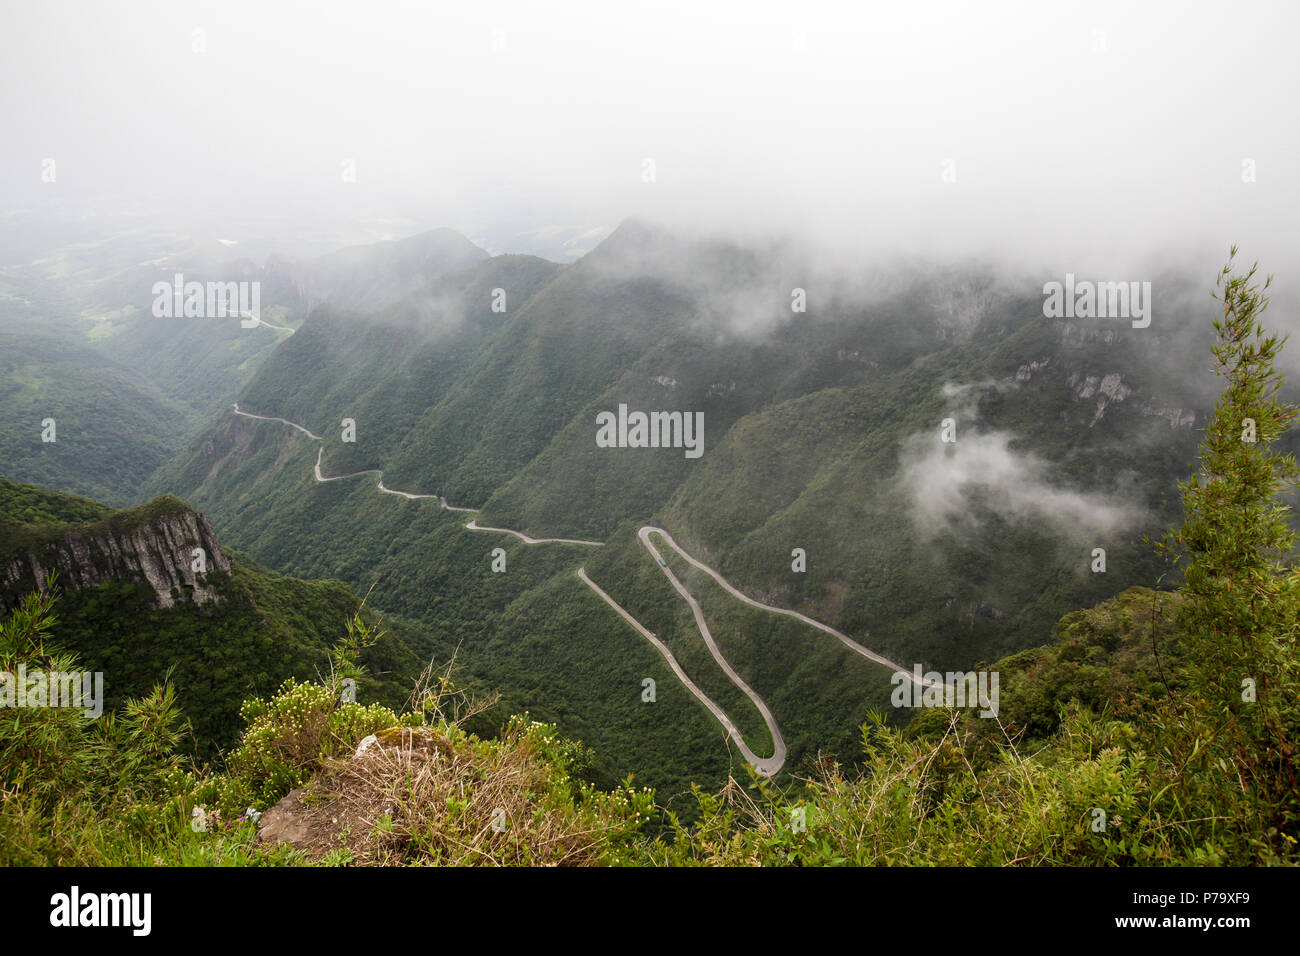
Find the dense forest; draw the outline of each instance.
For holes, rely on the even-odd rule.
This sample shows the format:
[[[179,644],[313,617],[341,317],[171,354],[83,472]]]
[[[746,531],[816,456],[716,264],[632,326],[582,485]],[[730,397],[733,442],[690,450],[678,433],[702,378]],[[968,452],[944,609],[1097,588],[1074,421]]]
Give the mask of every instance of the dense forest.
[[[1004,693],[996,719],[951,706],[923,709],[905,726],[891,725],[841,661],[820,679],[843,679],[846,701],[791,702],[789,727],[854,721],[856,751],[803,747],[795,773],[767,780],[732,763],[720,783],[664,793],[629,775],[608,783],[619,757],[592,746],[602,727],[574,743],[536,713],[505,718],[501,699],[456,672],[456,633],[438,635],[439,666],[408,677],[386,628],[343,584],[285,580],[236,553],[225,600],[205,608],[145,612],[124,586],[61,594],[53,587],[30,593],[0,626],[0,670],[68,670],[111,659],[113,674],[139,666],[138,681],[110,718],[94,722],[57,707],[6,710],[1,745],[0,853],[5,863],[363,864],[368,863],[1138,865],[1295,863],[1300,790],[1296,784],[1300,681],[1293,645],[1300,612],[1287,493],[1297,482],[1297,463],[1286,447],[1296,408],[1280,397],[1282,340],[1262,326],[1266,284],[1228,265],[1219,279],[1213,359],[1223,386],[1190,477],[1174,486],[1183,516],[1144,544],[1179,575],[1176,589],[1133,588],[1060,618],[1036,645],[979,665],[1000,674]],[[642,675],[656,675],[666,708],[632,706],[648,720],[670,719],[680,740],[709,739],[681,716],[702,713],[610,610],[569,580],[579,559],[704,676],[707,668],[649,559],[611,541],[596,557],[518,544],[506,552],[536,583],[500,594],[477,582],[484,618],[504,622],[480,635],[486,646],[522,642],[539,667],[505,675],[517,686],[530,679],[544,701],[550,680],[578,681],[560,666],[564,639],[578,643],[573,653],[635,701]],[[820,664],[811,635],[741,607],[675,557],[669,563],[703,604],[719,640],[774,702],[793,685],[781,673]],[[7,484],[6,499],[29,521],[106,521],[94,504]],[[399,505],[444,556],[437,539],[474,535],[446,516],[408,501]],[[180,659],[173,673],[149,676],[130,639],[166,641]],[[344,679],[383,671],[414,690],[402,704],[371,683],[354,700],[340,692]],[[763,728],[720,683],[701,675],[761,753]],[[296,844],[258,839],[258,827],[294,811],[307,830]],[[230,747],[194,753],[183,745],[185,720]],[[620,645],[582,658],[585,617]],[[366,488],[325,486],[366,512]],[[511,656],[478,650],[470,660],[510,668]],[[269,675],[312,663],[318,672],[277,681]],[[418,586],[392,624],[419,614]],[[446,562],[430,566],[432,575],[469,574]],[[705,772],[716,764],[716,749],[697,758]],[[245,671],[257,659],[266,665],[251,681]],[[89,623],[122,620],[115,633]],[[238,727],[228,719],[239,694]]]
[[[212,759],[235,744],[241,730],[240,705],[249,695],[269,692],[286,677],[312,678],[329,671],[327,652],[344,636],[346,623],[358,612],[358,595],[339,580],[304,581],[270,572],[245,555],[233,552],[230,572],[211,570],[203,576],[216,595],[210,603],[181,599],[171,607],[159,607],[152,587],[142,576],[127,580],[109,575],[90,587],[53,575],[44,588],[57,596],[58,645],[78,657],[82,669],[107,674],[104,706],[114,710],[166,679],[179,697],[193,731],[185,737],[189,754]],[[69,538],[120,542],[168,517],[188,513],[188,505],[167,496],[133,509],[114,510],[87,499],[0,479],[0,566],[63,546]],[[360,680],[357,691],[395,706],[406,700],[423,664],[395,628],[364,652],[363,661],[374,669]],[[0,606],[18,606],[24,596],[13,582],[0,586]]]
[[[688,695],[668,689],[655,707],[640,706],[641,680],[676,684],[662,658],[591,594],[574,574],[579,567],[674,649],[687,673],[733,718],[757,753],[769,746],[761,717],[699,644],[690,613],[646,563],[635,534],[643,523],[660,526],[749,595],[824,621],[910,668],[970,668],[1043,643],[1060,616],[1138,585],[1155,587],[1167,570],[1144,541],[1178,518],[1175,482],[1190,460],[1214,390],[1185,370],[1204,364],[1212,332],[1182,275],[1158,284],[1162,324],[1141,330],[1044,319],[1038,292],[971,266],[855,276],[785,248],[763,249],[692,239],[629,220],[580,261],[564,267],[528,256],[497,256],[437,276],[378,310],[330,304],[315,309],[252,375],[233,409],[220,414],[149,481],[151,493],[176,493],[209,516],[223,540],[283,575],[340,579],[410,625],[416,650],[427,658],[450,655],[516,710],[526,709],[592,748],[605,786],[635,772],[639,782],[688,799],[691,782],[720,786],[736,760],[714,718]],[[733,605],[703,581],[691,581],[739,675],[770,704],[797,767],[802,756],[826,750],[855,763],[860,715],[888,701],[888,674],[801,625]],[[698,460],[648,449],[596,447],[595,415],[619,406],[703,411],[706,453]],[[382,469],[384,486],[479,510],[478,524],[605,542],[601,548],[557,544],[535,547],[466,530],[467,514],[377,491],[377,474],[317,483],[312,470],[318,457],[323,477]],[[953,418],[960,438],[947,456],[933,458],[942,421]],[[805,283],[811,295],[807,312],[790,312],[790,288]],[[506,549],[506,573],[491,571],[491,550]],[[1106,551],[1105,574],[1090,568],[1097,547]],[[806,569],[792,571],[793,549],[807,552]]]

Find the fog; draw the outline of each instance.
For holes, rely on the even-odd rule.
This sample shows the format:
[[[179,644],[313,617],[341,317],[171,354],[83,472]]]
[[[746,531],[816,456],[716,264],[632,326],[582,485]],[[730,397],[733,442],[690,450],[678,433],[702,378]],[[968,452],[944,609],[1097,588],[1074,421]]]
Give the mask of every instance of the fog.
[[[1074,537],[1108,533],[1133,526],[1146,515],[1133,501],[1137,496],[1129,485],[1134,476],[1122,475],[1118,483],[1122,491],[1091,492],[1069,488],[1054,475],[1055,466],[1029,451],[1012,448],[1016,436],[1002,431],[983,431],[975,422],[975,396],[980,389],[1005,387],[1004,383],[989,382],[956,386],[947,383],[942,391],[955,405],[948,441],[935,440],[943,437],[938,430],[910,435],[901,448],[898,484],[909,501],[917,533],[924,541],[946,532],[976,537],[983,527],[971,500],[977,495],[981,505],[1008,521],[1043,519],[1063,536]]]
[[[1295,4],[967,3],[848,4],[256,2],[69,2],[7,3],[0,25],[0,203],[14,223],[123,213],[240,242],[254,233],[322,230],[374,239],[448,225],[500,252],[530,232],[562,227],[597,238],[630,215],[702,232],[797,236],[850,258],[892,253],[945,258],[973,254],[1051,275],[1176,262],[1213,274],[1232,241],[1279,272],[1296,257],[1298,128],[1293,115],[1300,61],[1292,49],[1300,18]]]

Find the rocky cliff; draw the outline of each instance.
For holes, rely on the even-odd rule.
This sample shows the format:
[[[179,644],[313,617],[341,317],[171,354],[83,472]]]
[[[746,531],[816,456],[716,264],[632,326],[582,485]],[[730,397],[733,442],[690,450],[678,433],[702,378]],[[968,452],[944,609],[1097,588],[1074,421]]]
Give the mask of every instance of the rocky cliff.
[[[57,572],[59,585],[67,589],[92,588],[106,581],[132,582],[152,588],[155,607],[165,608],[186,600],[204,604],[219,597],[206,578],[211,572],[229,572],[232,565],[222,550],[206,517],[177,502],[160,499],[141,509],[119,513],[108,520],[88,525],[22,526],[27,533],[22,545],[0,560],[0,607],[12,607],[23,594],[43,584],[49,571]]]

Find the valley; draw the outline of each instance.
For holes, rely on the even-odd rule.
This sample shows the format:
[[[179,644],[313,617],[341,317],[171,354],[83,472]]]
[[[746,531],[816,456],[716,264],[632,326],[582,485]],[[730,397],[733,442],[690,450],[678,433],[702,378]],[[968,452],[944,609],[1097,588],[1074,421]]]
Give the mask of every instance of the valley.
[[[151,489],[178,488],[238,544],[285,573],[341,575],[387,611],[419,622],[421,654],[451,653],[516,706],[555,720],[597,749],[605,781],[630,773],[668,791],[724,771],[726,749],[708,758],[699,720],[678,710],[636,730],[663,707],[641,709],[633,689],[653,670],[717,707],[751,754],[772,754],[773,738],[789,750],[781,769],[820,750],[852,751],[852,727],[872,708],[905,722],[889,705],[889,673],[967,667],[1040,641],[1059,612],[1159,575],[1140,545],[1140,526],[1090,535],[1050,517],[1016,516],[985,475],[959,464],[986,454],[984,431],[1009,430],[997,453],[1032,461],[1044,480],[1064,489],[1125,489],[1132,515],[1155,526],[1168,501],[1143,496],[1137,474],[1175,474],[1193,433],[1142,413],[1138,403],[1197,408],[1202,400],[1174,370],[1187,343],[1175,324],[1088,337],[1042,315],[1041,296],[991,295],[986,279],[954,278],[942,299],[916,293],[905,276],[878,300],[823,292],[821,306],[753,339],[728,331],[712,302],[732,293],[725,284],[702,301],[676,263],[689,256],[744,265],[723,283],[791,271],[791,264],[724,245],[703,245],[629,221],[576,264],[560,267],[521,257],[495,257],[435,280],[437,294],[370,317],[322,306],[270,356],[230,414],[155,478]],[[906,493],[899,474],[947,416],[962,422],[958,453],[961,520],[921,524],[928,502]],[[591,424],[608,408],[655,408],[701,421],[699,458],[643,442],[594,441]],[[613,659],[618,676],[593,680],[590,656],[608,657],[611,622],[572,618],[582,600],[577,568],[641,626],[627,635],[653,654]],[[670,568],[657,576],[647,528],[661,528],[673,554],[701,578],[707,639]],[[379,508],[352,491],[322,492],[363,474],[412,508],[434,498],[441,508],[418,518]],[[543,557],[507,556],[507,574],[492,574],[474,532],[560,549]],[[1107,392],[1105,418],[1070,383],[1089,374],[1126,383]],[[299,465],[288,434],[318,442],[316,462]],[[1098,542],[1106,546],[1110,576],[1087,573],[1087,557]],[[358,423],[357,442],[340,441],[329,429],[345,417]],[[806,571],[778,563],[794,546],[808,552]],[[280,422],[285,433],[243,431],[239,422]],[[1179,315],[1179,299],[1165,292],[1162,314]],[[644,643],[646,632],[658,635],[673,658]],[[509,311],[493,311],[499,289],[508,290]],[[443,526],[436,511],[470,518]],[[789,624],[763,621],[776,609]],[[539,681],[542,659],[555,671]],[[826,635],[825,646],[798,632]]]
[[[699,603],[672,573],[649,538],[650,533],[658,534],[668,546],[693,566],[708,574],[733,597],[754,607],[790,616],[832,635],[861,655],[912,679],[910,672],[867,649],[840,632],[797,612],[762,604],[739,592],[714,571],[690,556],[662,529],[645,526],[638,531],[639,541],[690,607],[700,634],[714,659],[730,681],[747,696],[762,715],[775,747],[772,757],[760,758],[748,746],[734,723],[719,706],[702,693],[681,667],[669,649],[589,578],[580,566],[577,576],[660,651],[678,679],[718,720],[751,766],[762,776],[773,776],[785,766],[786,745],[769,707],[743,680],[725,659],[713,638]],[[475,509],[451,507],[442,496],[398,491],[383,487],[383,471],[367,470],[336,476],[323,476],[320,469],[321,449],[313,469],[316,482],[336,481],[368,474],[378,474],[378,491],[412,500],[435,499],[445,510],[471,512]],[[602,546],[603,542],[556,538],[535,538],[512,529],[481,527],[472,520],[464,526],[469,530],[509,534],[529,544],[561,543]],[[232,407],[235,414],[254,419],[285,424],[317,441],[323,440],[303,426],[281,418],[258,415],[240,410],[237,404]]]
[[[795,273],[799,254],[676,235],[629,220],[573,264],[472,253],[446,233],[355,254],[402,291],[382,296],[359,270],[343,283],[375,301],[328,295],[291,324],[247,331],[268,347],[199,403],[189,428],[176,424],[174,394],[122,365],[117,407],[39,373],[42,350],[76,351],[17,335],[7,401],[55,407],[59,438],[47,450],[15,431],[24,467],[72,489],[95,471],[58,456],[109,452],[115,461],[138,462],[125,510],[25,483],[0,485],[0,553],[10,614],[51,568],[62,574],[60,640],[103,679],[105,714],[151,692],[151,706],[192,709],[191,735],[175,752],[204,762],[202,789],[236,787],[221,799],[288,812],[290,787],[333,763],[270,771],[284,756],[256,756],[263,727],[314,701],[328,719],[398,735],[397,722],[418,722],[426,745],[447,695],[465,712],[447,732],[512,752],[523,735],[564,735],[566,779],[601,801],[655,799],[660,829],[718,825],[715,799],[746,779],[763,800],[784,800],[804,786],[838,788],[841,773],[890,782],[915,773],[890,763],[931,745],[925,768],[958,734],[969,767],[988,767],[1005,742],[1074,739],[1079,702],[1122,716],[1141,712],[1185,681],[1185,647],[1147,645],[1175,633],[1163,606],[1181,606],[1150,537],[1178,517],[1177,481],[1214,392],[1184,368],[1206,339],[1180,278],[1143,288],[1144,309],[1161,321],[1095,328],[1045,315],[1040,292],[966,268],[937,283],[923,269],[861,284],[827,266],[809,310],[782,316],[775,282],[754,293],[755,276]],[[138,407],[152,398],[171,427],[164,446]],[[946,673],[985,691],[944,699],[936,680]],[[453,266],[408,253],[453,249]],[[78,359],[91,369],[110,367],[89,347]],[[347,673],[346,711],[331,695]],[[709,277],[682,262],[710,262]]]
[[[316,3],[18,0],[0,18],[0,658],[0,874],[13,867],[15,930],[107,929],[181,946],[197,934],[339,947],[348,923],[371,946],[370,918],[340,918],[345,901],[422,914],[448,888],[453,920],[577,928],[579,908],[626,914],[648,869],[695,868],[710,887],[774,866],[807,885],[811,868],[869,867],[895,929],[944,915],[989,933],[1019,928],[1028,910],[1075,936],[1153,926],[1268,928],[1278,875],[1300,872],[1300,368],[1294,106],[1300,7],[1275,1],[1171,6],[1132,3],[746,4]],[[466,867],[532,867],[522,892],[465,894]],[[608,867],[601,894],[571,894],[555,868]],[[1191,868],[1231,868],[1227,895],[1173,885]]]
[[[764,773],[782,774],[823,752],[852,757],[859,722],[872,711],[903,727],[911,717],[890,706],[889,674],[969,667],[1039,643],[1061,613],[1160,576],[1140,537],[1173,515],[1157,477],[1178,474],[1207,394],[1178,370],[1200,334],[1180,327],[1187,310],[1179,281],[1154,287],[1159,327],[1089,329],[1043,316],[1041,292],[970,270],[934,277],[923,269],[868,282],[823,263],[796,313],[780,285],[809,267],[803,251],[684,236],[631,219],[570,265],[520,255],[488,256],[448,230],[328,256],[261,290],[269,309],[297,300],[298,319],[246,334],[274,344],[240,369],[235,400],[197,420],[182,448],[136,484],[149,494],[175,493],[210,517],[221,538],[282,575],[340,578],[398,624],[417,657],[456,661],[505,697],[502,706],[552,720],[596,750],[593,778],[607,785],[631,773],[670,795],[726,776],[738,756]],[[647,677],[675,686],[646,708],[635,691]],[[126,450],[150,434],[119,425],[104,436]],[[1106,574],[1088,572],[1095,547],[1106,550]],[[207,319],[186,319],[193,337],[213,334]],[[476,543],[492,535],[505,544],[488,554]],[[287,267],[271,260],[260,274],[282,276]],[[313,460],[300,457],[303,438],[318,446]],[[1026,493],[1052,505],[1022,506]]]

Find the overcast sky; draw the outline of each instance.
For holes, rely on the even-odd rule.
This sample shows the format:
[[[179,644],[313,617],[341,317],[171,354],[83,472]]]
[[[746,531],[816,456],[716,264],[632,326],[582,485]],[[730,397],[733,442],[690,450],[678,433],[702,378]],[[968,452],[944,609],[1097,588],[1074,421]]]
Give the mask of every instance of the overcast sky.
[[[1278,270],[1297,258],[1299,3],[799,3],[441,2],[5,2],[0,25],[0,201],[6,205],[126,202],[175,215],[365,218],[399,216],[423,226],[607,224],[639,214],[724,230],[798,231],[847,247],[1007,255],[1063,269],[1141,253],[1221,259],[1231,239]],[[45,159],[55,160],[56,182],[41,182]]]

